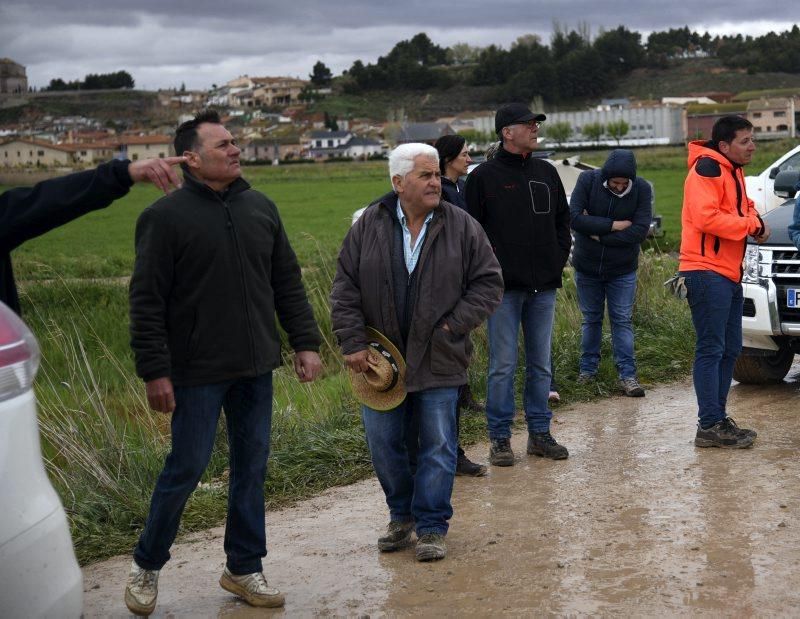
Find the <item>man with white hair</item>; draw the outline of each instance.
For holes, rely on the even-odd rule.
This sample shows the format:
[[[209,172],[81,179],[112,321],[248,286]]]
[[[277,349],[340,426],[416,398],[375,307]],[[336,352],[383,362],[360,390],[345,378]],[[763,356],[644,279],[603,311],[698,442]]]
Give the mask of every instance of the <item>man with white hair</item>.
[[[368,326],[384,334],[405,358],[405,399],[389,411],[379,411],[362,404],[362,418],[375,471],[384,491],[391,516],[387,531],[378,541],[380,551],[393,551],[410,545],[413,530],[417,534],[416,557],[422,562],[446,557],[445,537],[452,512],[451,497],[456,465],[456,405],[460,386],[464,384],[471,353],[470,332],[481,324],[500,303],[503,287],[500,267],[480,225],[463,210],[441,200],[441,184],[437,150],[429,145],[414,143],[398,146],[389,156],[389,172],[393,190],[371,204],[348,232],[340,252],[331,297],[333,327],[349,370],[358,374],[371,371],[366,330]],[[419,426],[415,436],[410,436],[410,420]]]

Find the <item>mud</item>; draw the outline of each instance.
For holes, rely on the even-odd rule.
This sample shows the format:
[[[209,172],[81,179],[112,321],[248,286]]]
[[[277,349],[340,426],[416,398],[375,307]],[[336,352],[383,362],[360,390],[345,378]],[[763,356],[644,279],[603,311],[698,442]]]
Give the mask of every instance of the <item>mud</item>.
[[[268,580],[287,595],[283,611],[252,610],[216,584],[224,564],[221,527],[186,538],[173,548],[173,558],[162,572],[157,617],[245,617],[284,613],[291,616],[428,615],[609,615],[642,616],[687,615],[787,616],[800,614],[800,463],[796,455],[800,440],[800,367],[795,367],[784,384],[765,387],[733,386],[728,410],[741,426],[755,428],[760,434],[753,448],[746,450],[696,449],[693,442],[696,407],[690,382],[652,389],[643,400],[618,397],[557,409],[552,432],[570,451],[570,459],[558,462],[525,456],[525,432],[511,440],[518,460],[512,469],[492,468],[487,479],[457,478],[453,499],[455,512],[447,539],[449,555],[443,562],[416,564],[412,548],[392,554],[378,554],[374,541],[386,524],[387,512],[381,491],[375,479],[331,491],[288,509],[267,514],[269,554],[264,564]],[[84,569],[86,617],[125,616],[123,590],[130,560],[126,555]],[[484,443],[467,451],[475,460],[485,461],[488,448]]]

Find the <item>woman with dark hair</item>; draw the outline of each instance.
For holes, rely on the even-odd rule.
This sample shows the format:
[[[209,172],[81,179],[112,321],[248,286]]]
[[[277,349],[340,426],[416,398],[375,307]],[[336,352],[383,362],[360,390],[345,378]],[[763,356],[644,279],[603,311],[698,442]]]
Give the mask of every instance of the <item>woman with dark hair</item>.
[[[463,196],[464,182],[462,178],[468,173],[468,166],[472,163],[464,137],[457,135],[446,135],[439,138],[434,145],[439,154],[439,163],[441,174],[442,198],[448,202],[466,210],[466,203]]]
[[[461,178],[467,174],[468,166],[472,163],[464,137],[457,135],[446,135],[439,138],[434,145],[439,154],[439,164],[441,173],[442,199],[454,205],[466,210],[466,203],[463,196],[464,182]],[[485,475],[487,471],[486,466],[474,463],[468,459],[459,443],[456,474],[476,477]],[[458,421],[460,424],[460,414],[462,410],[470,410],[476,412],[481,412],[482,408],[474,399],[469,384],[465,384],[460,389],[457,410]]]

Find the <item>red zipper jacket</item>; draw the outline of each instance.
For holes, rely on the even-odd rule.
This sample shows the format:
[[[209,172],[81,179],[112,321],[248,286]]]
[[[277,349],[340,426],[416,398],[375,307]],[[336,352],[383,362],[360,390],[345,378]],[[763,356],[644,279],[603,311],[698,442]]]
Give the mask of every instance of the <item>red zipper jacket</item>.
[[[682,214],[682,228],[679,271],[708,270],[716,272],[736,282],[741,282],[742,264],[748,235],[759,236],[763,231],[764,225],[753,204],[746,194],[744,177],[742,169],[704,141],[694,141],[689,144],[688,167],[689,171],[685,181]]]

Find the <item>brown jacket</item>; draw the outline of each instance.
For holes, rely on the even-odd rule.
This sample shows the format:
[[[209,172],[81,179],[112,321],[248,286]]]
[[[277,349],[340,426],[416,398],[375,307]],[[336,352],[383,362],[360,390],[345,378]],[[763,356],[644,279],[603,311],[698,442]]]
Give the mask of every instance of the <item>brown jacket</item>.
[[[459,386],[467,382],[466,372],[472,352],[468,333],[477,327],[499,306],[504,291],[500,266],[480,225],[464,211],[446,202],[441,201],[429,226],[417,267],[416,301],[405,351],[406,369],[406,391],[412,392],[441,387]],[[344,355],[366,349],[365,326],[374,327],[403,349],[392,287],[391,256],[397,196],[392,192],[367,209],[346,235],[340,253],[331,296],[332,326]],[[440,328],[445,320],[451,333]]]

